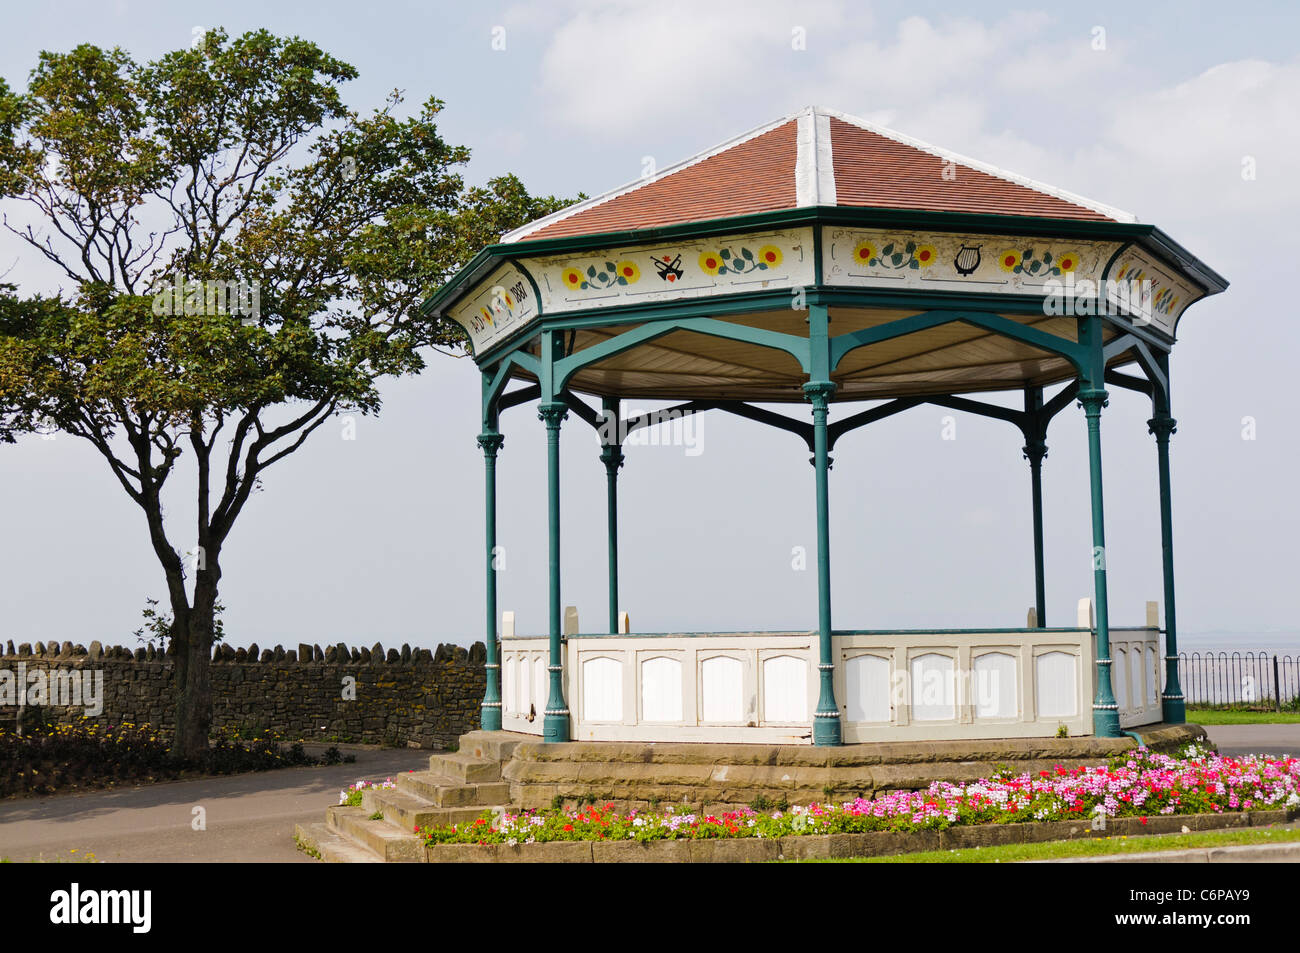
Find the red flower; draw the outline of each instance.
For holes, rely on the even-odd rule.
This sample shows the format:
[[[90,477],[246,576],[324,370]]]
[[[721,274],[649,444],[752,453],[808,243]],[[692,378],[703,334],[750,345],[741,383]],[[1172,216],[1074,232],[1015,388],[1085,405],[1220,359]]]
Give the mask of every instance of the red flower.
[[[573,831],[573,824],[566,824],[563,828],[564,831],[569,832]]]
[[[1147,818],[1142,816],[1139,820],[1142,825],[1146,825],[1147,823]]]

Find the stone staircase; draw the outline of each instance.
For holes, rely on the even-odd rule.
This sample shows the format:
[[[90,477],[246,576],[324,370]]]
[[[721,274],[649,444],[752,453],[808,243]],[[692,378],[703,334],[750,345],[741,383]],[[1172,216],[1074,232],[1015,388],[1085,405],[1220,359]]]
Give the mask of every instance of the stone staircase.
[[[509,759],[518,740],[473,731],[461,739],[461,751],[431,755],[428,770],[394,775],[395,788],[373,788],[363,791],[361,807],[335,806],[327,808],[325,822],[297,825],[295,832],[298,842],[321,859],[330,862],[423,862],[426,856],[422,839],[414,833],[416,827],[472,822],[486,811],[510,806],[509,783],[501,779],[502,762]],[[370,819],[378,812],[383,819]]]

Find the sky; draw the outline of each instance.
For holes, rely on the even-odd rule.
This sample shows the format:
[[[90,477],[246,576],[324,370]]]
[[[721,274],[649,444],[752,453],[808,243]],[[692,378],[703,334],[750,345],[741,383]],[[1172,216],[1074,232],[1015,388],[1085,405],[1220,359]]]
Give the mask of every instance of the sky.
[[[1179,629],[1190,639],[1244,648],[1300,645],[1295,609],[1298,434],[1292,384],[1300,334],[1294,314],[1294,223],[1300,208],[1300,8],[1287,3],[1026,6],[757,0],[714,6],[685,2],[187,4],[110,2],[16,5],[0,35],[0,76],[21,89],[40,52],[93,43],[152,59],[217,25],[233,35],[257,28],[308,38],[361,72],[342,92],[350,106],[368,111],[399,88],[411,110],[430,95],[447,102],[438,127],[446,140],[471,147],[470,182],[512,171],[536,194],[596,194],[637,177],[649,156],[659,168],[808,104],[826,105],[1129,211],[1166,231],[1233,283],[1226,293],[1191,306],[1181,322],[1171,372],[1177,428],[1172,454]],[[470,360],[433,354],[423,375],[387,384],[380,416],[334,421],[268,475],[225,546],[221,598],[229,643],[469,644],[483,637],[482,492],[477,371]],[[1018,430],[1002,422],[957,415],[954,440],[940,408],[923,406],[847,436],[836,447],[831,482],[833,626],[842,629],[1021,626],[1034,598],[1028,474]],[[636,632],[816,628],[816,565],[795,569],[794,547],[815,551],[814,474],[798,438],[737,418],[702,418],[698,447],[630,446],[620,482],[621,602]],[[145,602],[166,592],[140,513],[90,446],[63,435],[0,448],[0,640],[133,643]],[[1112,625],[1138,625],[1162,588],[1156,461],[1146,397],[1114,389],[1102,425]],[[544,632],[547,615],[545,439],[533,407],[504,414],[497,525],[504,556],[498,604],[516,613],[518,632]],[[1044,468],[1048,623],[1073,624],[1077,600],[1092,594],[1086,439],[1082,411],[1072,407],[1054,419]],[[583,631],[600,631],[606,615],[604,472],[594,432],[572,417],[562,434],[563,602],[578,607]],[[7,235],[0,238],[0,274],[30,292],[58,290],[58,278]],[[194,504],[176,491],[167,511],[174,538],[184,540]]]

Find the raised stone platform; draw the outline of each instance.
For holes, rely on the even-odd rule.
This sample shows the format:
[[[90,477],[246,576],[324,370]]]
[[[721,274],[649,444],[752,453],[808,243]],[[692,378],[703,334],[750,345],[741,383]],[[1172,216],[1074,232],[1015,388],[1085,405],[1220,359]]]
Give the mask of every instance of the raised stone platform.
[[[1101,763],[1138,745],[1134,738],[999,739],[974,741],[882,742],[823,748],[801,745],[579,742],[549,745],[529,738],[513,746],[511,759],[503,764],[502,777],[510,783],[510,803],[525,808],[547,808],[558,798],[569,805],[594,799],[624,808],[683,802],[716,810],[759,802],[799,804],[866,797],[893,790],[923,788],[938,780],[974,780],[1002,770],[1017,773]],[[1140,734],[1149,749],[1173,752],[1206,736],[1196,725],[1153,725]],[[493,736],[477,732],[465,736],[463,742],[487,753]],[[500,737],[521,737],[502,732]]]
[[[891,790],[922,788],[937,780],[973,780],[1002,771],[1016,773],[1099,764],[1138,746],[1136,738],[1071,738],[852,744],[829,749],[800,745],[582,742],[548,745],[521,733],[475,731],[462,736],[458,752],[432,755],[429,771],[395,776],[396,789],[367,789],[361,807],[329,807],[324,823],[298,826],[297,840],[324,860],[418,862],[427,858],[416,827],[470,822],[489,809],[546,809],[558,801],[566,805],[611,801],[620,809],[684,803],[714,811],[752,804],[795,804],[873,796]],[[1197,725],[1155,725],[1140,734],[1147,748],[1173,753],[1206,737]]]

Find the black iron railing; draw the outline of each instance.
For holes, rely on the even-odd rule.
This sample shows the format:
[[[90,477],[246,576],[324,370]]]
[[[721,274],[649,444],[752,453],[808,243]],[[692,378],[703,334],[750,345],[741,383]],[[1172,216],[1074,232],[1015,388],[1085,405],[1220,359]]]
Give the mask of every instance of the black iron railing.
[[[1300,694],[1300,656],[1248,651],[1221,652],[1179,652],[1179,676],[1187,705],[1234,704],[1279,707],[1295,703]]]

